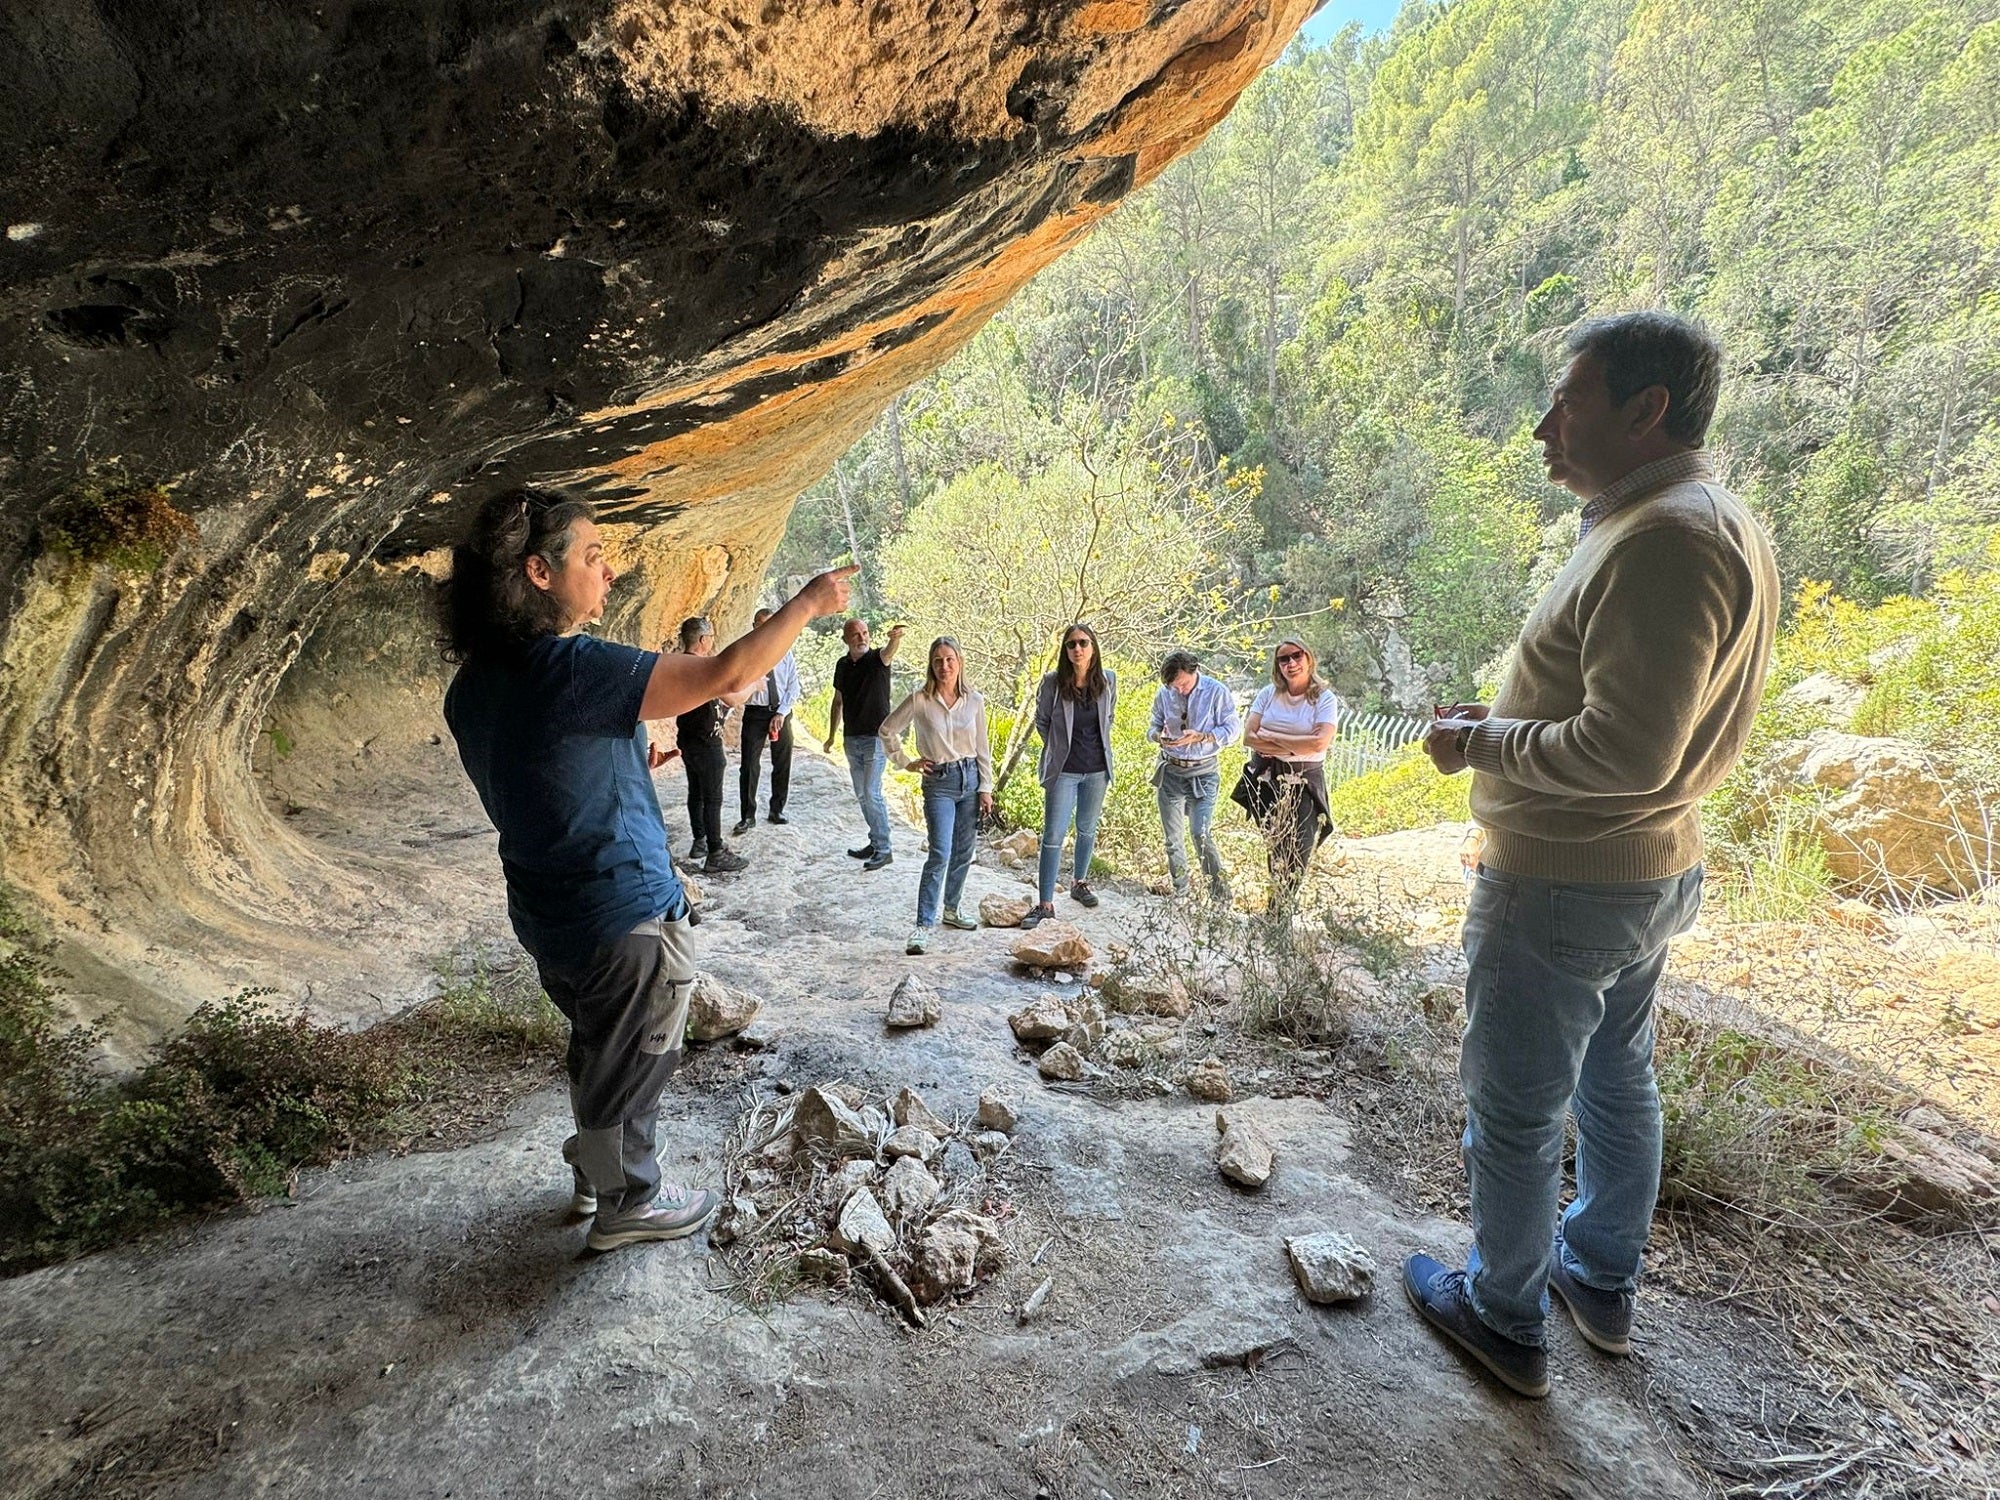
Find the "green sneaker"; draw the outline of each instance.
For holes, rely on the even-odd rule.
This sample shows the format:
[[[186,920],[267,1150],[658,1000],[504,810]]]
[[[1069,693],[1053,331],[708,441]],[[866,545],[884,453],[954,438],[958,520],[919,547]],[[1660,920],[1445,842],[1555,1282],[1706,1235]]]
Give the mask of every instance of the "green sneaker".
[[[929,929],[920,927],[913,930],[906,943],[906,955],[922,955],[926,953],[928,945]]]
[[[979,923],[962,915],[956,908],[947,908],[942,915],[942,924],[949,928],[968,931],[977,930]]]

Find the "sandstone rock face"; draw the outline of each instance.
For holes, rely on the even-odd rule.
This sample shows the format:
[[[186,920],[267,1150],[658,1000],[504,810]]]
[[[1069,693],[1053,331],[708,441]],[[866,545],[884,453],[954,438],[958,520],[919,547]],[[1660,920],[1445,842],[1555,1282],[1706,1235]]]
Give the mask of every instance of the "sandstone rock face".
[[[317,1010],[359,1017],[475,918],[497,922],[499,874],[487,864],[477,914],[419,846],[480,831],[437,827],[384,860],[321,833],[314,806],[369,798],[405,759],[449,759],[435,711],[444,678],[424,615],[445,547],[486,494],[519,481],[559,482],[599,503],[618,572],[605,634],[653,646],[687,612],[743,622],[791,504],[893,397],[960,349],[1010,294],[1210,128],[1309,14],[1312,0],[1200,0],[1155,8],[1074,0],[962,11],[894,0],[870,6],[589,0],[542,8],[466,0],[442,23],[430,7],[222,8],[165,0],[147,6],[0,7],[0,202],[8,206],[0,335],[0,863],[67,938],[149,998],[160,1030],[197,1000],[246,983],[313,984]],[[44,522],[65,507],[131,514],[131,497],[156,521],[157,555],[62,559]]]
[[[1813,826],[1834,877],[1860,891],[1912,892],[1923,889],[1959,894],[1976,891],[2000,870],[2000,848],[1968,794],[1956,784],[1949,769],[1919,747],[1901,741],[1822,731],[1802,740],[1784,742],[1773,749],[1762,774],[1767,787],[1807,787],[1825,798],[1813,815]]]

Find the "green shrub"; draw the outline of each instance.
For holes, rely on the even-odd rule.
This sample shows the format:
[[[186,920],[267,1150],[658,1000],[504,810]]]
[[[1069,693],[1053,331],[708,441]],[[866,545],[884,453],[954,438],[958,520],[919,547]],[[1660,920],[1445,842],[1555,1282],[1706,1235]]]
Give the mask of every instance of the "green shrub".
[[[1356,838],[1401,830],[1469,820],[1470,775],[1440,776],[1418,742],[1403,748],[1387,766],[1344,781],[1329,790],[1329,807],[1335,823],[1345,835]]]
[[[95,1064],[100,1034],[64,1021],[57,999],[59,975],[5,890],[0,890],[0,1271],[15,1272],[110,1244],[182,1215],[285,1190],[298,1168],[386,1144],[411,1130],[420,1108],[454,1076],[494,1062],[514,1067],[536,1058],[553,1065],[565,1033],[564,1022],[522,967],[495,974],[481,965],[448,969],[437,999],[376,1028],[354,1032],[275,1014],[254,990],[197,1009],[180,1032],[156,1046],[138,1073],[115,1080]],[[449,1097],[435,1101],[441,1110],[457,1108]]]

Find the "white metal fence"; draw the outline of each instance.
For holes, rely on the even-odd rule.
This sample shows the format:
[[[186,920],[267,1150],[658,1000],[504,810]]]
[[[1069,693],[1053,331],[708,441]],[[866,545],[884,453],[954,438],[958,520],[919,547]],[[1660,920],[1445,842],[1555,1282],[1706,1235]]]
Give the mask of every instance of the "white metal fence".
[[[1327,756],[1325,774],[1329,787],[1386,765],[1406,746],[1421,739],[1427,730],[1428,720],[1414,716],[1372,714],[1343,717]]]

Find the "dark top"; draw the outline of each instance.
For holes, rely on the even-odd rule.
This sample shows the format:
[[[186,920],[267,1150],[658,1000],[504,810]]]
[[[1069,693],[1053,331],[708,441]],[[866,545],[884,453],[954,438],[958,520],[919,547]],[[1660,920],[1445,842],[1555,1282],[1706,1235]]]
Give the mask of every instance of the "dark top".
[[[676,717],[677,746],[683,748],[720,742],[721,723],[726,711],[720,699],[712,699],[692,710]]]
[[[538,960],[572,967],[650,918],[684,915],[686,900],[668,853],[662,816],[646,761],[648,735],[639,713],[657,654],[580,635],[540,637],[517,659],[478,658],[461,666],[446,694],[444,712],[466,771],[498,833],[512,924],[521,944]]]
[[[891,672],[889,664],[883,661],[879,649],[870,649],[857,659],[843,654],[834,665],[833,687],[843,700],[844,736],[856,738],[877,736],[891,709]]]
[[[1072,719],[1070,743],[1062,771],[1071,774],[1089,774],[1103,772],[1109,769],[1095,700],[1077,699]]]

